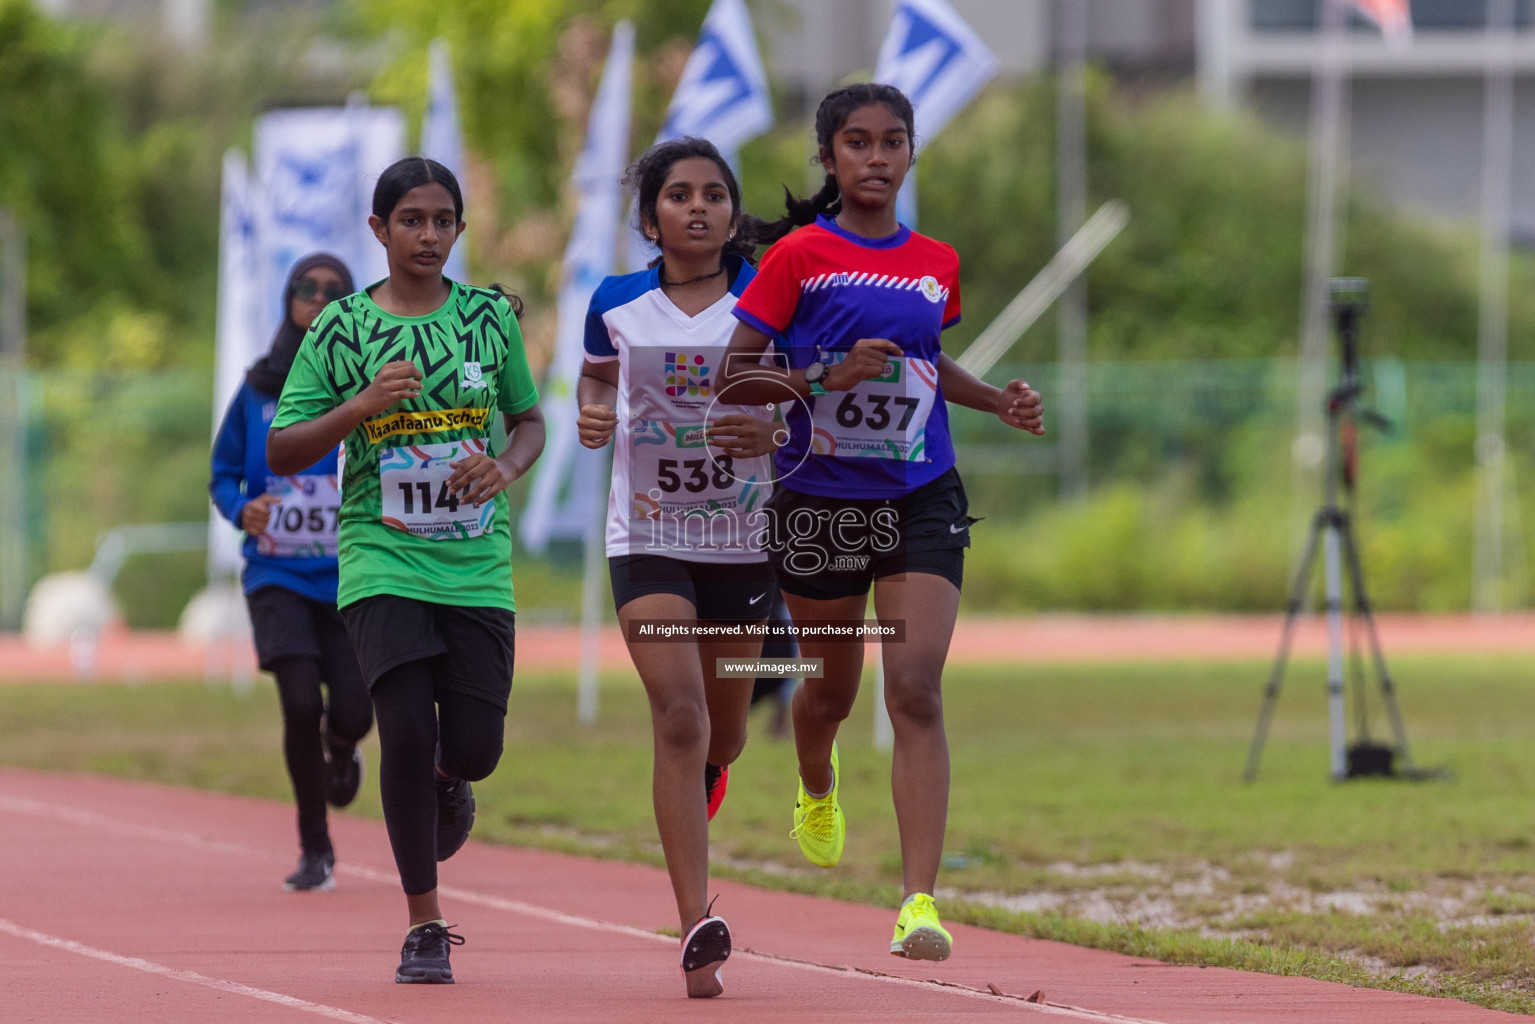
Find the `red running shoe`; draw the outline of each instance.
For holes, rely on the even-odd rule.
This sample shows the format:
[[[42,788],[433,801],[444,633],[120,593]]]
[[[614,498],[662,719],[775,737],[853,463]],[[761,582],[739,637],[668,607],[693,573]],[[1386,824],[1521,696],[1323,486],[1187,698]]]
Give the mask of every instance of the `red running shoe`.
[[[705,789],[708,820],[712,820],[722,803],[727,788],[729,771],[728,766],[717,766],[706,762],[705,771]]]

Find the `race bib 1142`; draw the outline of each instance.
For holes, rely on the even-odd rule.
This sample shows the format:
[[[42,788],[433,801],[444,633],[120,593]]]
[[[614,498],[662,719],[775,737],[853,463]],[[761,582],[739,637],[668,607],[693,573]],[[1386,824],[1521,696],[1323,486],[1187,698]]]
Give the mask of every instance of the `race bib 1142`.
[[[379,464],[383,524],[419,537],[434,540],[454,540],[478,537],[491,529],[495,505],[491,500],[477,506],[465,501],[447,487],[447,482],[454,472],[453,464],[473,454],[486,454],[486,441],[483,437],[460,441],[380,449]]]

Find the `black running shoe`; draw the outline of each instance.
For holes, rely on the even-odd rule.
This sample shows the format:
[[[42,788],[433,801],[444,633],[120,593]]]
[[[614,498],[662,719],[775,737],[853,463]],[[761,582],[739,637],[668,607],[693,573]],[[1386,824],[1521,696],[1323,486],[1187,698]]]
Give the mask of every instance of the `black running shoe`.
[[[317,853],[304,852],[301,856],[297,869],[284,880],[284,888],[290,891],[321,891],[334,888],[333,869],[335,860],[333,852]]]
[[[360,750],[355,744],[333,745],[326,741],[327,772],[326,779],[326,800],[332,806],[338,808],[346,807],[354,800],[359,790],[363,775],[363,762]]]
[[[432,922],[409,930],[401,951],[401,961],[395,977],[396,983],[453,984],[454,980],[449,960],[450,946],[464,944],[464,938],[449,931],[447,926]]]
[[[723,991],[721,971],[723,964],[730,955],[732,947],[728,925],[721,917],[707,916],[695,923],[682,940],[681,965],[689,998],[708,998],[720,995]]]
[[[473,825],[476,806],[472,788],[467,780],[445,777],[434,770],[434,782],[438,807],[436,847],[436,859],[440,862],[452,857],[466,842]]]

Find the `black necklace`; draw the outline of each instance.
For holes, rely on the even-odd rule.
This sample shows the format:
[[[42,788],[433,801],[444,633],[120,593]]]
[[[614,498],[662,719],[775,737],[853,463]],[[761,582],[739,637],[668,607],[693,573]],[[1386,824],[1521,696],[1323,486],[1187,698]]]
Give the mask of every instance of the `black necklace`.
[[[713,272],[696,276],[682,281],[668,281],[665,277],[663,264],[659,277],[660,285],[665,286],[682,286],[717,277],[725,272],[726,268],[722,261],[720,268]]]

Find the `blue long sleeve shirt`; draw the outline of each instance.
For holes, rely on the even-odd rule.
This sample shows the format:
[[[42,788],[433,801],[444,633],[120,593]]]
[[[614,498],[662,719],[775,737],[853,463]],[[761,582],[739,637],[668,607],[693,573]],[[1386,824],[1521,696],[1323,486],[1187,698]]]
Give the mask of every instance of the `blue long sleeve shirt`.
[[[241,513],[248,502],[266,493],[268,477],[274,476],[266,460],[267,434],[277,411],[277,396],[263,395],[243,381],[232,401],[216,437],[212,454],[212,475],[209,488],[215,506],[226,519],[240,527]],[[337,598],[338,564],[336,557],[281,557],[262,553],[254,536],[246,535],[242,548],[245,564],[241,583],[246,594],[267,586],[281,586],[315,600],[334,604]],[[333,451],[302,474],[337,474],[337,453]]]

